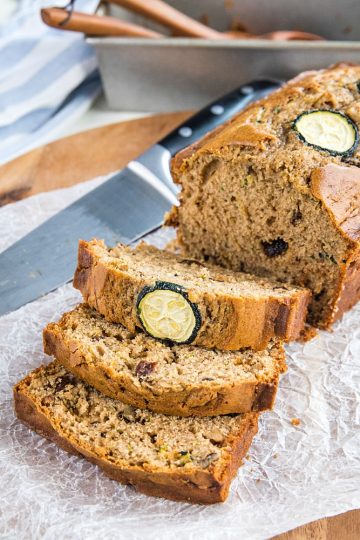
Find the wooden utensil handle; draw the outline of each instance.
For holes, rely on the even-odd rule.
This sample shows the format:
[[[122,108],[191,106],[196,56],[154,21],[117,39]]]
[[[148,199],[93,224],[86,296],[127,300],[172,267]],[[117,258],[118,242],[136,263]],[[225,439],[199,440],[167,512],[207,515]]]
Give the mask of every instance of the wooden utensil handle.
[[[291,30],[286,30],[282,31],[276,31],[268,33],[255,37],[260,38],[276,40],[295,40],[314,41],[318,41],[326,39],[318,35],[301,31]]]
[[[104,36],[126,36],[152,38],[160,38],[164,36],[159,33],[146,28],[111,17],[93,15],[77,12],[72,12],[69,18],[68,13],[65,9],[53,7],[54,8],[45,8],[41,10],[41,15],[43,22],[49,26],[56,28],[80,32],[91,35]]]
[[[175,31],[177,35],[203,38],[208,39],[227,39],[222,33],[210,28],[175,9],[161,0],[109,0],[110,2],[142,15],[151,19]]]

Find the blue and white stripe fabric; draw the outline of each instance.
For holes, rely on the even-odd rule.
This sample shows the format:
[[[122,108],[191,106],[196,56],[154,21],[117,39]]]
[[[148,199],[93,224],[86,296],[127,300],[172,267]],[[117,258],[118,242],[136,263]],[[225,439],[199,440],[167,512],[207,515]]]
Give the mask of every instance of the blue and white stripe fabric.
[[[49,28],[43,24],[40,17],[40,8],[57,3],[41,0],[20,0],[15,15],[0,30],[0,163],[3,163],[35,147],[54,139],[63,132],[65,127],[71,124],[85,112],[98,94],[101,87],[94,50],[84,42],[82,34]],[[77,11],[94,12],[99,0],[76,0],[75,7]],[[66,0],[60,3],[56,5],[64,5]]]

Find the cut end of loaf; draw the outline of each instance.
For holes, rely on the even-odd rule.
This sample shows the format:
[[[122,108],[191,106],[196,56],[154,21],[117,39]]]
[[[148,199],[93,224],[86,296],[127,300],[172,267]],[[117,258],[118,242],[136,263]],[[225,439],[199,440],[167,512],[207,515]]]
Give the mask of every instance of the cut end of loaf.
[[[191,257],[209,260],[236,271],[240,270],[309,288],[313,293],[309,308],[308,323],[326,329],[360,298],[360,273],[353,270],[359,266],[360,254],[359,234],[360,228],[360,183],[359,179],[360,151],[356,137],[350,155],[338,154],[305,143],[294,128],[294,120],[304,113],[315,111],[330,111],[348,119],[356,131],[360,130],[360,66],[342,64],[326,69],[303,74],[266,98],[253,104],[222,127],[209,134],[192,147],[183,151],[173,160],[172,173],[177,182],[181,184],[180,205],[169,214],[167,223],[178,228],[177,237],[183,252]]]

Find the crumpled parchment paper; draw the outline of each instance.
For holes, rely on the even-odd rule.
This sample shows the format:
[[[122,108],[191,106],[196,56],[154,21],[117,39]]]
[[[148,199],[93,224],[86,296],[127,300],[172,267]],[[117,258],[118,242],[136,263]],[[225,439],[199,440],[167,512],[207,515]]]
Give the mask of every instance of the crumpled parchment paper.
[[[12,406],[12,386],[30,370],[49,360],[42,352],[41,330],[46,323],[57,318],[80,300],[80,294],[67,284],[55,292],[0,318],[0,371],[1,397],[0,428],[1,432],[0,473],[0,538],[57,540],[64,539],[191,540],[263,539],[313,520],[360,507],[360,305],[347,314],[331,333],[322,332],[310,343],[288,345],[288,372],[282,378],[275,409],[262,415],[259,432],[252,445],[249,457],[233,482],[228,502],[208,507],[178,503],[147,497],[106,478],[97,468],[84,460],[67,454],[31,431],[15,419]],[[102,180],[97,179],[85,184],[36,196],[0,209],[0,251]],[[151,241],[163,246],[169,233],[160,232],[152,235]],[[294,418],[301,420],[297,427],[290,421]]]

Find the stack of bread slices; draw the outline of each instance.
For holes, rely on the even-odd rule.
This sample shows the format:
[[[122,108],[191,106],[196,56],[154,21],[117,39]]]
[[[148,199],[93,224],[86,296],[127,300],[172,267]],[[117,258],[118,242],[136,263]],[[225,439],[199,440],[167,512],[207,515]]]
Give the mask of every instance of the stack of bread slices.
[[[215,503],[226,499],[231,481],[246,454],[257,431],[258,415],[273,407],[280,376],[286,370],[283,342],[297,338],[303,329],[310,293],[305,289],[230,270],[173,253],[142,243],[134,249],[121,245],[109,249],[102,241],[94,240],[90,242],[81,241],[74,285],[83,295],[84,303],[64,315],[59,322],[49,324],[44,331],[44,349],[55,361],[37,369],[16,385],[14,392],[17,416],[32,428],[69,452],[82,455],[100,466],[107,475],[146,494],[196,503]]]

